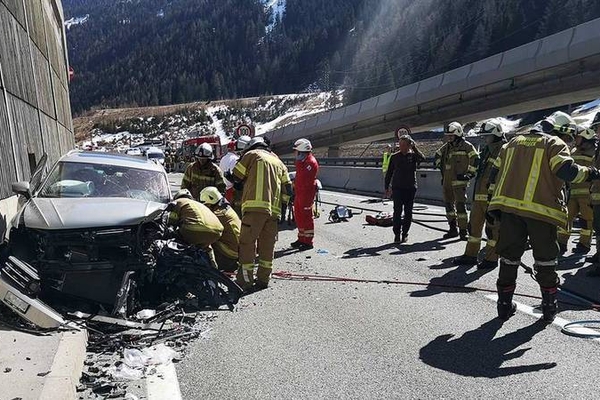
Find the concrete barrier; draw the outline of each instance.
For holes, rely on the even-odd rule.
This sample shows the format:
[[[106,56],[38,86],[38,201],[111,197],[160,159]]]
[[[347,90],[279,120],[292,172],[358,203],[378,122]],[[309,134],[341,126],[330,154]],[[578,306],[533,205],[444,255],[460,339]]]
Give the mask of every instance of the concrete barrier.
[[[365,193],[377,195],[382,195],[384,190],[384,178],[380,168],[358,167],[328,166],[320,166],[318,179],[319,178],[325,189],[341,190]],[[443,202],[442,188],[441,183],[441,174],[439,170],[429,169],[419,169],[417,172],[417,199],[436,202]],[[471,185],[468,192],[469,201],[472,197],[473,185]]]

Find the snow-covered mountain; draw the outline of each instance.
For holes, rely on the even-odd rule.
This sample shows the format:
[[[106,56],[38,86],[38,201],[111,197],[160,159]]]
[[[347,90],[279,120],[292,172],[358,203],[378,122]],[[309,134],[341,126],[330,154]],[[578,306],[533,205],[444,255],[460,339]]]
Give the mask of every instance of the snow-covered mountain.
[[[79,146],[85,148],[91,146],[113,150],[119,150],[138,145],[150,139],[158,139],[177,147],[184,139],[207,135],[219,135],[223,144],[230,140],[236,127],[244,122],[254,125],[257,136],[272,130],[301,121],[310,116],[341,105],[343,92],[332,93],[326,92],[313,94],[295,94],[216,102],[212,104],[195,103],[173,106],[101,110],[74,120],[76,138]]]

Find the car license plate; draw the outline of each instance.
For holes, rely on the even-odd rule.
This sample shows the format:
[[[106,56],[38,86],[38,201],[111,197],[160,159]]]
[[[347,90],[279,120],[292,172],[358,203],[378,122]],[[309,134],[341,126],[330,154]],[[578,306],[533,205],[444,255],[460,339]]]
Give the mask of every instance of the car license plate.
[[[29,307],[28,303],[21,299],[13,293],[9,291],[8,291],[6,295],[5,294],[4,302],[5,302],[10,306],[20,312],[24,314],[26,313]]]

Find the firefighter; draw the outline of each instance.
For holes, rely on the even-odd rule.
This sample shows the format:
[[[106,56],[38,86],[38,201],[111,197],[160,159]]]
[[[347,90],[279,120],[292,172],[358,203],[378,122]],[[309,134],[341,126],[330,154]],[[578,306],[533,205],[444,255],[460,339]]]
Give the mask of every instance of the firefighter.
[[[449,231],[442,237],[446,239],[453,238],[460,235],[461,240],[467,240],[468,215],[466,208],[467,197],[466,193],[469,182],[476,174],[479,155],[473,145],[464,139],[464,131],[462,125],[457,122],[451,122],[444,132],[445,144],[435,153],[435,166],[441,170],[442,176],[443,194],[449,227]]]
[[[225,175],[232,172],[235,165],[239,159],[239,156],[236,152],[236,141],[230,141],[227,145],[227,154],[222,157],[220,161],[219,166],[222,171]],[[234,200],[234,192],[233,183],[225,178],[226,189],[225,192],[225,197],[231,204]]]
[[[238,259],[238,251],[241,226],[241,220],[224,196],[220,193],[216,187],[207,187],[200,192],[200,202],[208,207],[218,218],[224,228],[222,235],[218,241],[213,244],[213,248],[217,265],[222,271],[233,272],[237,270],[239,266]]]
[[[298,229],[298,238],[295,242],[291,243],[291,247],[303,251],[313,249],[314,231],[314,217],[313,210],[316,193],[316,179],[319,167],[317,162],[312,153],[312,145],[310,141],[306,139],[298,139],[294,144],[293,148],[296,159],[295,163],[296,171],[294,182],[294,200],[293,204],[295,221]]]
[[[481,154],[481,158],[476,175],[473,201],[471,209],[469,225],[469,238],[463,255],[453,260],[453,265],[478,265],[478,269],[492,269],[497,267],[498,259],[495,249],[498,233],[498,225],[490,221],[486,222],[486,214],[488,205],[489,179],[490,173],[502,146],[507,142],[502,126],[498,120],[491,119],[482,123],[479,129],[479,135],[485,138],[486,144]],[[484,259],[478,263],[478,256],[480,249],[484,224],[485,224],[487,240]]]
[[[582,183],[572,183],[569,188],[568,209],[568,223],[566,229],[558,227],[558,240],[561,254],[566,253],[569,237],[570,237],[574,219],[580,215],[583,220],[585,225],[580,232],[580,239],[572,253],[584,254],[590,252],[593,220],[593,210],[590,204],[590,190],[591,186],[590,182],[584,182]],[[575,147],[571,152],[572,157],[576,163],[582,166],[590,167],[594,165],[594,157],[596,153],[596,134],[594,130],[581,127],[577,127],[577,132],[575,138]]]
[[[207,143],[202,143],[195,151],[196,161],[191,164],[186,168],[181,185],[181,189],[188,189],[191,193],[194,199],[199,199],[200,191],[206,187],[211,186],[217,187],[220,192],[224,193],[226,188],[223,173],[216,164],[212,162],[213,154],[213,149],[211,145]]]
[[[276,155],[269,150],[267,145],[261,137],[255,137],[247,145],[234,169],[232,178],[235,185],[243,185],[242,204],[242,224],[240,236],[239,257],[240,267],[237,274],[237,283],[245,290],[255,289],[259,290],[268,287],[274,254],[274,248],[278,230],[278,219],[281,213],[281,202],[288,202],[292,191],[286,167]],[[258,249],[258,268],[255,283],[254,274],[254,268]]]
[[[563,190],[564,182],[582,183],[587,181],[600,179],[600,172],[596,169],[581,166],[575,163],[565,141],[573,141],[575,134],[575,127],[572,117],[562,112],[556,112],[532,128],[528,134],[517,136],[502,148],[490,178],[491,183],[496,183],[494,193],[488,208],[490,214],[500,218],[500,226],[499,237],[496,248],[501,259],[497,287],[498,293],[497,310],[499,319],[506,320],[514,313],[516,306],[512,301],[516,285],[517,272],[521,262],[521,258],[529,243],[533,250],[535,277],[541,289],[543,319],[552,322],[557,311],[557,303],[556,296],[559,279],[556,272],[558,251],[557,226],[567,227],[567,213]]]
[[[224,229],[222,224],[212,211],[202,204],[194,200],[192,195],[188,189],[181,189],[174,197],[174,209],[169,215],[168,221],[170,225],[174,225],[178,228],[180,236],[187,244],[194,245],[206,250],[213,266],[217,267],[213,250],[211,246],[220,239]]]

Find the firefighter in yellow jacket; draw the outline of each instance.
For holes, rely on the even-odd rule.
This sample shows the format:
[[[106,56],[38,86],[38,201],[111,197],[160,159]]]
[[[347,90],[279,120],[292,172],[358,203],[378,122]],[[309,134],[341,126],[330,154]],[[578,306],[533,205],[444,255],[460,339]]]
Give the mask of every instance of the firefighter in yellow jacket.
[[[591,182],[583,182],[581,183],[571,183],[569,188],[568,211],[568,223],[566,229],[558,227],[558,238],[561,254],[566,252],[569,239],[574,221],[580,214],[585,226],[581,228],[579,241],[572,252],[584,254],[590,252],[593,220],[593,210],[590,204],[590,194]],[[578,126],[575,138],[576,146],[571,152],[572,157],[577,164],[588,167],[593,166],[597,147],[595,131]]]
[[[446,239],[456,237],[460,234],[461,240],[467,240],[468,215],[466,208],[467,197],[466,193],[469,182],[476,174],[479,155],[473,145],[464,139],[464,133],[462,125],[457,122],[452,122],[447,127],[444,134],[446,142],[435,154],[435,166],[441,170],[442,176],[443,194],[448,222],[450,227],[448,232],[442,237]]]
[[[206,250],[211,260],[212,266],[217,267],[213,251],[211,246],[220,239],[224,229],[223,225],[210,209],[193,199],[191,193],[186,189],[182,189],[175,195],[174,208],[169,215],[169,224],[179,227],[179,234],[186,243],[197,246]]]
[[[200,202],[208,207],[217,217],[222,224],[224,228],[222,236],[213,245],[216,261],[219,269],[229,272],[234,272],[239,268],[238,257],[239,240],[241,228],[241,220],[229,203],[216,187],[207,187],[200,192]]]
[[[454,265],[478,265],[478,269],[492,269],[497,267],[498,261],[498,256],[495,249],[499,226],[491,221],[485,222],[489,199],[489,177],[501,149],[506,142],[502,126],[498,120],[492,119],[482,123],[479,129],[479,135],[485,138],[486,144],[482,152],[475,182],[474,198],[471,209],[469,225],[469,236],[464,255],[453,260]],[[486,228],[487,239],[484,259],[478,263],[478,256],[480,249],[484,224]]]
[[[576,128],[571,117],[563,112],[556,112],[535,126],[528,134],[517,136],[502,148],[490,180],[496,183],[494,194],[488,208],[489,212],[500,219],[500,232],[496,250],[501,257],[499,275],[497,283],[498,297],[497,308],[499,319],[506,320],[514,313],[516,306],[512,301],[516,285],[517,272],[521,262],[521,258],[529,243],[533,250],[535,277],[541,289],[543,319],[552,322],[557,311],[557,303],[556,296],[559,279],[556,271],[558,251],[557,227],[567,227],[567,212],[563,190],[564,182],[580,183],[600,179],[600,172],[595,169],[581,166],[575,163],[565,142],[573,140]]]
[[[199,200],[199,195],[202,189],[209,186],[213,186],[223,193],[226,189],[223,173],[217,164],[212,162],[213,154],[213,149],[211,145],[207,143],[202,143],[196,150],[195,156],[197,160],[186,168],[182,179],[181,188],[189,190],[195,200]]]
[[[278,220],[281,213],[282,202],[288,203],[292,192],[291,182],[289,178],[287,169],[278,157],[269,150],[262,137],[255,137],[249,142],[240,159],[234,168],[232,178],[235,185],[243,184],[242,203],[242,224],[240,236],[239,259],[241,265],[237,275],[237,283],[245,290],[255,289],[259,290],[267,287],[270,279],[274,254],[274,248],[278,231]],[[258,267],[255,282],[254,275],[254,268],[258,249]]]

